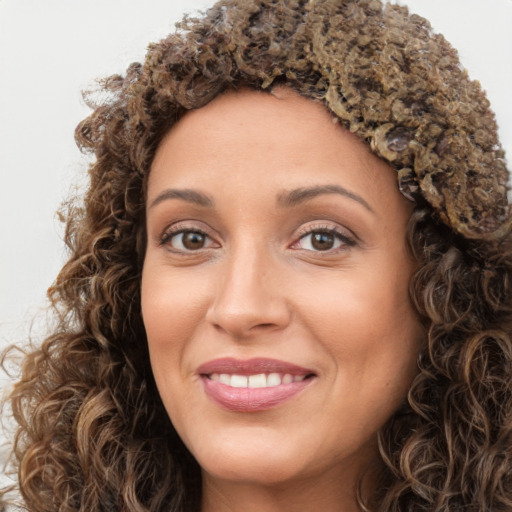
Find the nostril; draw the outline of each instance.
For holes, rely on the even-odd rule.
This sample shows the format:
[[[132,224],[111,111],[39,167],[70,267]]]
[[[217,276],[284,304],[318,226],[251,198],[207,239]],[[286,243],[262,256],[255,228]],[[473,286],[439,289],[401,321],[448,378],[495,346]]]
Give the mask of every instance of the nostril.
[[[205,320],[219,332],[223,331],[237,338],[242,338],[260,333],[264,333],[286,327],[290,319],[290,313],[282,296],[270,297],[266,295],[261,297],[254,293],[241,295],[235,292],[228,285],[225,290],[217,296],[209,308]]]

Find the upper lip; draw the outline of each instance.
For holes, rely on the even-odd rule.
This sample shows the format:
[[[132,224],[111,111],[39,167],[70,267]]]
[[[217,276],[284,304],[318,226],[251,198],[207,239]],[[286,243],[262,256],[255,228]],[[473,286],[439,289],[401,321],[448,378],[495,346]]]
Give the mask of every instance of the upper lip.
[[[221,358],[206,362],[199,367],[197,371],[199,375],[210,375],[214,373],[224,374],[250,375],[265,373],[281,373],[294,375],[306,375],[316,373],[312,370],[287,362],[269,358],[254,358],[243,360],[229,357],[227,358]]]

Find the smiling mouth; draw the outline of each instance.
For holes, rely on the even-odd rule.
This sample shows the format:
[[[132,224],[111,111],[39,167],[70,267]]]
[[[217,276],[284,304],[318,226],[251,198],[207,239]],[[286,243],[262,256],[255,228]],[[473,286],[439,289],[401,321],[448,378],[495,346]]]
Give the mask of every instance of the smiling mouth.
[[[309,378],[313,378],[314,374],[293,375],[290,373],[279,373],[273,372],[268,374],[264,373],[246,375],[223,373],[213,373],[204,376],[213,382],[219,382],[224,385],[236,388],[270,388],[304,381]]]
[[[201,366],[198,370],[206,396],[222,408],[230,411],[241,412],[256,412],[274,408],[292,399],[310,385],[317,377],[316,373],[305,368],[286,362],[264,358],[259,358],[248,360],[240,360],[232,358],[227,358],[211,361]]]

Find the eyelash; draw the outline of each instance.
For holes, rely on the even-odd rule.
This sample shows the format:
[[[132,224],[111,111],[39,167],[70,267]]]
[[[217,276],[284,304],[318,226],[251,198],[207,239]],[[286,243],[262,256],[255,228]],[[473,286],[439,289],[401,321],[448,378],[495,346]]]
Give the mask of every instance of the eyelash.
[[[339,246],[332,249],[323,250],[304,249],[304,250],[318,253],[333,254],[347,249],[356,245],[356,240],[337,229],[330,226],[316,226],[307,228],[298,234],[298,239],[289,247],[293,248],[302,240],[314,234],[326,234],[334,236],[337,241],[341,242]],[[167,229],[160,238],[159,246],[169,245],[172,239],[180,234],[191,233],[199,234],[213,242],[213,238],[202,229],[183,226],[178,225]],[[179,253],[192,253],[204,249],[208,249],[211,247],[202,247],[196,250],[190,249],[178,249],[170,247],[172,251]]]
[[[331,255],[347,249],[356,245],[356,240],[345,233],[331,226],[316,226],[312,227],[308,227],[298,234],[298,240],[292,244],[292,247],[296,245],[301,241],[314,234],[326,234],[331,235],[340,242],[341,242],[339,246],[335,248],[323,251],[319,250],[305,249],[306,250],[322,254],[322,253]]]
[[[190,233],[198,234],[203,236],[207,239],[213,241],[213,238],[207,234],[204,230],[197,228],[177,226],[166,229],[160,238],[159,245],[162,246],[166,245],[170,245],[171,240],[181,234]],[[177,249],[171,247],[171,251],[179,253],[189,253],[198,252],[191,249]],[[197,250],[205,249],[206,248],[201,248]]]

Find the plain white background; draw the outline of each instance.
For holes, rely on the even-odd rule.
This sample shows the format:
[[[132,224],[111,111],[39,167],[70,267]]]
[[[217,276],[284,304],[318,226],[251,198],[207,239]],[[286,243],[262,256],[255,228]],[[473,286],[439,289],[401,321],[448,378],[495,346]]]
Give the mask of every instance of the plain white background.
[[[55,213],[62,201],[85,182],[87,163],[75,146],[73,137],[76,124],[89,113],[81,99],[80,91],[93,84],[95,78],[122,72],[131,61],[143,59],[148,42],[160,39],[170,32],[182,13],[203,9],[213,2],[205,0],[0,0],[0,350],[11,343],[24,344],[30,333],[35,340],[40,339],[45,323],[45,292],[57,274],[65,256],[62,241],[62,228]],[[502,142],[512,162],[512,103],[509,96],[512,77],[512,0],[408,0],[410,10],[428,18],[436,31],[444,34],[459,51],[463,63],[468,69],[471,77],[479,79],[488,93],[499,123]]]

